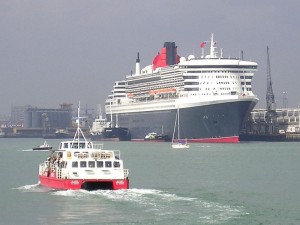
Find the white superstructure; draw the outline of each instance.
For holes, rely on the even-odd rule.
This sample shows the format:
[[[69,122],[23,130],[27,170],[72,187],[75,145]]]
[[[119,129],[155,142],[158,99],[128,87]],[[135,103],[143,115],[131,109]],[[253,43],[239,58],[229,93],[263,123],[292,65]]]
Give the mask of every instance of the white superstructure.
[[[136,113],[143,113],[158,112],[187,108],[207,106],[217,104],[249,101],[254,103],[250,106],[253,107],[259,99],[253,94],[251,83],[254,73],[257,69],[257,62],[245,61],[239,58],[225,58],[218,54],[216,44],[212,36],[210,42],[210,53],[205,56],[203,48],[201,57],[197,58],[193,55],[186,57],[179,57],[177,54],[177,48],[174,42],[166,42],[160,53],[154,59],[152,65],[148,65],[139,71],[140,65],[139,55],[136,64],[136,73],[126,76],[126,80],[115,82],[112,93],[107,99],[105,105],[106,114],[112,116],[119,117],[119,123],[121,123],[122,115],[128,115]],[[121,126],[131,126],[127,121]]]

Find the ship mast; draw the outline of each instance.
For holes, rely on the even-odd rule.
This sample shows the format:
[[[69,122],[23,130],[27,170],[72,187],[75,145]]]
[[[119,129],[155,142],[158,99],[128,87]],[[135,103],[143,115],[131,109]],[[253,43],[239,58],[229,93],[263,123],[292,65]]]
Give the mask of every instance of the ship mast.
[[[270,62],[269,52],[269,48],[267,45],[267,84],[266,103],[267,108],[266,117],[266,133],[273,134],[275,130],[276,124],[276,110],[275,99],[272,87],[271,73]]]
[[[215,35],[211,34],[210,49],[210,58],[217,58],[216,46],[216,42],[214,40],[214,36]]]

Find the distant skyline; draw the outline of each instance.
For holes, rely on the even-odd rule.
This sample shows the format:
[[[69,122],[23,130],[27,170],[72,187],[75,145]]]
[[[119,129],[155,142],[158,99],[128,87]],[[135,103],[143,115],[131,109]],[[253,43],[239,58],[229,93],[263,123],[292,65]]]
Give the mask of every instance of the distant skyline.
[[[224,56],[239,57],[243,50],[245,60],[251,60],[258,63],[258,69],[252,83],[253,92],[260,98],[257,108],[265,107],[267,82],[267,46],[269,46],[273,87],[277,107],[297,107],[300,103],[299,74],[298,70],[300,46],[299,11],[300,1],[296,0],[281,1],[277,0],[260,1],[256,0],[244,2],[236,0],[224,1],[170,0],[154,1],[92,0],[79,1],[63,0],[47,0],[43,1],[29,0],[0,0],[0,25],[1,29],[0,46],[0,71],[1,81],[0,116],[9,115],[11,106],[33,105],[39,107],[58,108],[60,103],[73,103],[75,108],[80,100],[83,111],[87,105],[96,111],[99,104],[104,108],[105,99],[110,92],[115,81],[122,80],[134,70],[137,53],[140,52],[141,68],[149,65],[165,41],[174,41],[178,47],[178,55],[187,57],[190,53],[200,57],[200,43],[209,39],[213,32],[220,52],[221,47]]]

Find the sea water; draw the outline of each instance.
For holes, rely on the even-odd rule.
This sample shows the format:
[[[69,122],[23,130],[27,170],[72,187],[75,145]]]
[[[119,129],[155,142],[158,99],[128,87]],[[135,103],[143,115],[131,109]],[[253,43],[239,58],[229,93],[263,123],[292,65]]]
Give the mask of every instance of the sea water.
[[[171,149],[171,143],[137,142],[104,142],[104,148],[109,149],[120,150],[125,167],[129,169],[130,189],[114,191],[109,190],[87,191],[58,191],[40,186],[38,182],[38,164],[49,156],[49,152],[39,152],[29,150],[45,141],[41,139],[9,139],[1,138],[0,143],[0,202],[0,224],[6,225],[65,224],[162,224],[166,225],[201,224],[247,224],[265,225],[300,224],[300,143],[295,142],[290,143],[247,142],[235,144],[190,144],[190,149]],[[47,142],[54,147],[58,147],[60,140],[48,140]]]

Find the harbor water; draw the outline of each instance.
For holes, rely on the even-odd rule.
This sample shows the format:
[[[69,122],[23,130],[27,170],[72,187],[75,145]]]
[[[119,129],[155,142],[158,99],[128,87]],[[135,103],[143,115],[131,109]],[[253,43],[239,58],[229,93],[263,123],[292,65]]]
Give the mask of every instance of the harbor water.
[[[172,225],[195,224],[280,225],[284,224],[295,225],[300,223],[300,143],[296,142],[281,143],[255,142],[247,142],[235,144],[191,144],[188,150],[171,149],[171,143],[135,142],[104,142],[104,148],[109,149],[119,149],[126,168],[129,168],[130,189],[114,191],[107,190],[91,191],[55,191],[38,185],[38,164],[48,157],[50,153],[46,151],[38,152],[29,149],[43,143],[44,139],[26,139],[0,138],[0,145],[0,200],[0,224],[9,225],[96,224],[153,224]],[[60,140],[51,139],[46,141],[54,147],[58,147]]]

